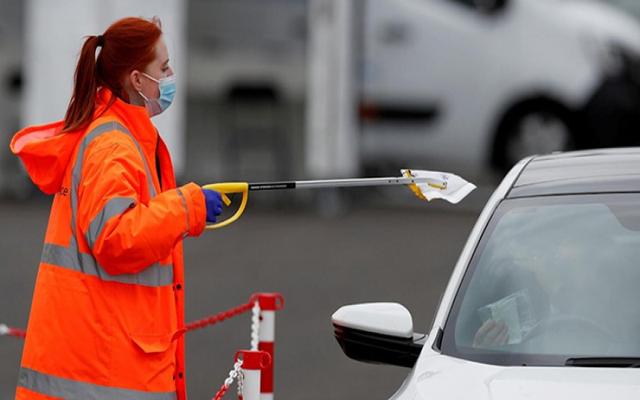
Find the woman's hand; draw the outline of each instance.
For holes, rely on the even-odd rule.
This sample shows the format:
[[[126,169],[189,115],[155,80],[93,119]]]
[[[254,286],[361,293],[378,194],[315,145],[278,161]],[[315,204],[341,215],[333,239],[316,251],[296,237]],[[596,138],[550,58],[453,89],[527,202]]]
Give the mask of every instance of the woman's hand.
[[[222,200],[221,196],[218,192],[211,190],[207,189],[203,189],[203,193],[205,197],[206,209],[206,221],[212,223],[216,223],[216,217],[221,214],[222,210]]]

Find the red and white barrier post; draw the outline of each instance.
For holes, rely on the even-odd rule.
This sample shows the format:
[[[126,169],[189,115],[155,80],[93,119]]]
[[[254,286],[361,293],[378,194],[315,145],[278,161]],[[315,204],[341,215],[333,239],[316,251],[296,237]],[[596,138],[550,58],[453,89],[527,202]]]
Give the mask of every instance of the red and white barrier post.
[[[261,393],[260,400],[274,400],[274,368],[275,360],[274,356],[275,350],[275,312],[283,308],[284,304],[284,299],[282,295],[277,293],[258,293],[254,295],[254,300],[258,302],[260,309],[260,318],[259,335],[258,350],[263,351],[269,354],[271,360],[270,365],[262,371],[261,382]]]
[[[242,372],[243,376],[242,389],[242,396],[243,400],[261,400],[261,381],[262,371],[268,369],[273,365],[270,355],[263,351],[255,351],[241,350],[236,353],[236,362],[240,357],[242,360]]]

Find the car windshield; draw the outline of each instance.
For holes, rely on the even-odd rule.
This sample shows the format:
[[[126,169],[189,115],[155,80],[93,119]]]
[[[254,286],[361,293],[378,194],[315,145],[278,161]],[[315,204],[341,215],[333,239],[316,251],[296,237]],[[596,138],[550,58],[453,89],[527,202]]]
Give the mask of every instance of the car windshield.
[[[640,194],[626,194],[554,196],[507,200],[498,207],[485,231],[464,278],[445,327],[442,345],[443,353],[481,362],[504,365],[564,365],[568,358],[595,357],[640,357],[640,213]]]

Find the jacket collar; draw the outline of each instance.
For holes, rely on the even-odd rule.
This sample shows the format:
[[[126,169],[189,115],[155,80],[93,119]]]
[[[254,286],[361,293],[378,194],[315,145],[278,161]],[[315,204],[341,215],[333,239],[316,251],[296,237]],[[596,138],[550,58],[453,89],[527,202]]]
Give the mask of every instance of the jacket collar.
[[[143,148],[146,153],[150,156],[155,153],[158,139],[158,133],[149,116],[145,107],[130,104],[116,96],[107,88],[102,88],[98,91],[97,98],[97,113],[103,116],[112,115],[123,122]],[[114,102],[109,106],[110,101]]]

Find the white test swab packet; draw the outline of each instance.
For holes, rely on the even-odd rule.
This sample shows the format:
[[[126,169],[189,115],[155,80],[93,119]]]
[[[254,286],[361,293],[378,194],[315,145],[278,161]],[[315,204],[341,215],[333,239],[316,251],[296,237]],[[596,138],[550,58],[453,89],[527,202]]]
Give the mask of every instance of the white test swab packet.
[[[419,197],[425,200],[430,201],[434,199],[442,199],[454,204],[456,204],[466,197],[472,191],[477,187],[455,174],[445,172],[421,170],[401,169],[402,175],[406,177],[423,178],[434,182],[422,183],[417,183],[409,186],[413,192]]]

